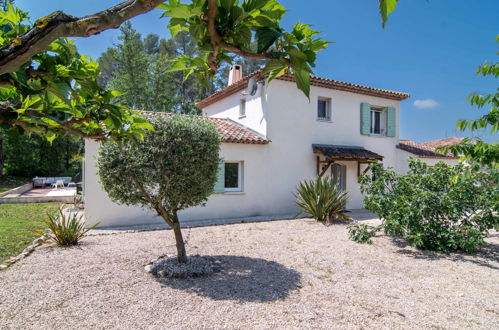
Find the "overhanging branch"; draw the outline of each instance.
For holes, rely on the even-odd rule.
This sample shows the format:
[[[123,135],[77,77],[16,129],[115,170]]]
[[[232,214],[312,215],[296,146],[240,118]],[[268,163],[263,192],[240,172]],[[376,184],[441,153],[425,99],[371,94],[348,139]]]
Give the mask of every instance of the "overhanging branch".
[[[62,37],[86,37],[97,34],[105,30],[113,28],[118,28],[123,22],[136,16],[150,11],[165,1],[163,0],[128,0],[98,13],[80,18],[69,15],[59,11],[53,13],[36,21],[35,26],[25,33],[20,36],[20,42],[0,48],[0,74],[15,72],[34,55],[46,49],[55,40]]]

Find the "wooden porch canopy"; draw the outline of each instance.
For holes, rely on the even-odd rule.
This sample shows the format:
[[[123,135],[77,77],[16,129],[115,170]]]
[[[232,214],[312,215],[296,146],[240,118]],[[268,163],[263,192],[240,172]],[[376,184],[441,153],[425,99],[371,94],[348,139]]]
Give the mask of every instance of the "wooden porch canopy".
[[[360,173],[360,164],[372,161],[382,161],[384,157],[371,151],[367,150],[362,147],[358,146],[327,145],[319,144],[313,144],[312,146],[314,154],[317,154],[317,175],[322,176],[335,161],[357,161],[358,176]],[[320,160],[321,154],[325,158],[325,162]],[[326,164],[326,165],[321,171],[321,164]]]

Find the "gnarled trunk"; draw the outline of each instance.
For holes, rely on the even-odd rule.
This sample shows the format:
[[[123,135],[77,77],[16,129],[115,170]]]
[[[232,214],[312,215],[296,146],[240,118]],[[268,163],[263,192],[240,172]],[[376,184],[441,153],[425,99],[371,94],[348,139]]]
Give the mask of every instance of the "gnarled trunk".
[[[186,263],[187,259],[185,245],[182,234],[180,225],[177,214],[175,211],[172,219],[173,225],[173,229],[175,237],[176,242],[177,254],[177,258],[179,263]]]

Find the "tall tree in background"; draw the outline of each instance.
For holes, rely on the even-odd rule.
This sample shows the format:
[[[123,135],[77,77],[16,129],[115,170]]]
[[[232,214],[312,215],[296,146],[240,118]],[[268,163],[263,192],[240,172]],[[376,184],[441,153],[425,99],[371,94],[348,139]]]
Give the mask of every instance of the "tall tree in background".
[[[115,98],[118,104],[134,109],[183,113],[198,113],[199,110],[194,107],[194,103],[211,94],[215,89],[216,84],[208,79],[201,81],[193,76],[184,79],[182,71],[170,72],[171,60],[178,56],[198,56],[199,52],[196,47],[195,41],[185,32],[180,33],[174,38],[168,40],[160,38],[157,34],[149,34],[144,38],[133,28],[131,22],[125,22],[121,28],[121,33],[118,43],[106,50],[99,58],[99,65],[102,73],[98,81],[103,85],[124,94]]]

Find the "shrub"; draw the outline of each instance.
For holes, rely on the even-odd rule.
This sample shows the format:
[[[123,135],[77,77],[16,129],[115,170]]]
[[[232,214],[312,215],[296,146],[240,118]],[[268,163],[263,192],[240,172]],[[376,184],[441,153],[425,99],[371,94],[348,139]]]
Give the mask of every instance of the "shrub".
[[[372,237],[374,237],[379,229],[376,227],[369,226],[365,224],[361,224],[359,225],[349,226],[348,229],[349,235],[351,240],[352,240],[359,243],[372,244]]]
[[[103,188],[112,200],[118,203],[128,205],[138,205],[149,209],[157,213],[173,229],[177,247],[177,259],[181,264],[187,261],[185,246],[181,232],[179,219],[177,214],[180,210],[205,203],[209,195],[213,192],[220,160],[218,156],[220,143],[219,135],[212,123],[205,118],[181,115],[171,116],[167,114],[156,113],[147,116],[155,131],[147,132],[143,141],[124,141],[120,143],[108,142],[102,144],[99,151],[98,166],[98,171]]]
[[[387,234],[397,235],[407,238],[412,245],[418,248],[432,250],[445,253],[456,251],[474,252],[478,245],[483,244],[488,230],[498,227],[498,173],[496,169],[484,170],[477,170],[464,164],[453,166],[447,165],[441,162],[432,167],[419,160],[411,159],[409,163],[409,172],[405,175],[396,174],[392,169],[384,169],[380,164],[371,164],[370,168],[373,173],[375,180],[365,175],[360,178],[361,190],[365,196],[364,203],[366,208],[376,213],[384,220],[383,227]]]
[[[346,220],[351,220],[344,212],[349,197],[347,192],[341,191],[335,183],[333,177],[321,177],[319,176],[310,180],[305,180],[297,185],[296,204],[301,208],[303,212],[313,217],[318,221],[328,224],[332,222],[334,219],[339,218]]]
[[[90,227],[86,228],[84,223],[81,219],[81,216],[75,213],[67,216],[60,208],[58,217],[48,214],[49,219],[44,221],[47,225],[49,230],[48,234],[36,231],[34,233],[39,236],[48,236],[48,240],[52,241],[61,246],[77,245],[80,239],[84,237],[87,232],[95,228],[99,224],[96,224]]]

